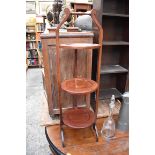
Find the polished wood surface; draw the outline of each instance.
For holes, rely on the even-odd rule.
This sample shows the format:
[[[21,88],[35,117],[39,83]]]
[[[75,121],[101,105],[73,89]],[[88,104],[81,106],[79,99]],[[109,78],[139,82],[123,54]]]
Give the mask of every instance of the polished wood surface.
[[[79,28],[77,27],[67,27],[66,30],[67,28],[67,32],[79,32]]]
[[[75,79],[66,80],[61,83],[61,88],[65,91],[71,94],[77,94],[75,95],[82,94],[80,95],[84,94],[87,94],[93,92],[98,88],[98,84],[95,81],[84,78],[73,78]]]
[[[71,44],[60,44],[60,46],[58,47],[62,48],[75,49],[95,49],[100,47],[100,45],[98,44],[82,43],[73,43]]]
[[[95,117],[93,111],[89,110],[91,109],[85,108],[81,108],[83,107],[79,108],[76,107],[71,109],[66,110],[63,114],[63,120],[64,124],[72,128],[76,128],[76,129],[89,127],[90,126],[94,123],[95,119]]]
[[[96,143],[95,138],[91,129],[90,128],[86,129],[77,129],[79,130],[69,128],[65,128],[64,130],[65,136],[65,140],[66,146],[64,149],[61,145],[60,133],[60,129],[59,125],[54,125],[56,126],[50,126],[45,129],[47,129],[47,133],[50,140],[54,145],[55,147],[65,154],[69,153],[72,155],[128,155],[129,153],[129,133],[127,132],[122,132],[118,130],[116,130],[116,133],[114,138],[110,140],[107,140],[101,136],[100,132],[99,133],[99,141],[97,142]],[[99,118],[101,119],[97,119],[97,125],[98,131],[101,131],[102,126],[104,121],[104,118]],[[114,117],[116,118],[115,120],[118,118]]]

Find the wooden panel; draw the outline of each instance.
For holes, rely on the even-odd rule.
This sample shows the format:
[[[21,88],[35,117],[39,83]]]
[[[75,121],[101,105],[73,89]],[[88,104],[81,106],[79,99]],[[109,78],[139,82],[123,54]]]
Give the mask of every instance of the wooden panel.
[[[127,46],[122,49],[123,52],[120,56],[119,64],[127,69],[129,69],[129,47]]]
[[[110,74],[101,74],[101,79],[100,88],[101,90],[106,89],[114,88],[118,89],[122,94],[125,90],[126,85],[126,81],[127,73],[129,72],[122,72],[124,73]]]
[[[125,18],[120,18],[120,20],[116,19],[115,17],[111,17],[103,16],[102,23],[104,30],[104,40],[109,41],[128,41],[128,39],[125,34],[126,32],[128,35],[128,27],[127,29],[128,23],[128,17],[127,19]]]
[[[49,56],[47,50],[48,52],[48,42],[50,42],[50,39],[49,41],[45,39],[42,39],[42,50],[43,58],[44,72],[45,76],[44,77],[46,78],[44,78],[46,89],[46,93],[47,97],[48,105],[49,114],[52,114],[53,110],[53,106],[52,93],[51,84],[52,86],[51,81],[50,69]]]
[[[116,86],[118,90],[122,93],[125,92],[125,89],[127,85],[126,86],[127,82],[127,74],[123,73],[125,74],[118,74],[117,77],[117,81]]]
[[[108,141],[107,141],[103,138],[102,138],[100,133],[104,120],[104,118],[102,118],[97,120],[97,126],[99,134],[99,140],[97,143],[96,141],[92,131],[90,128],[82,129],[77,130],[69,128],[65,128],[64,133],[65,131],[65,141],[66,147],[63,148],[61,145],[60,134],[60,130],[59,125],[51,126],[47,127],[47,133],[49,140],[52,144],[51,146],[53,149],[53,147],[57,150],[61,151],[61,153],[75,155],[122,155],[128,155],[129,153],[129,136],[128,132],[122,132],[118,130],[116,130],[116,133],[114,138]],[[114,117],[116,122],[118,116]]]
[[[103,8],[103,12],[117,13],[122,14],[129,14],[129,0],[104,0]]]
[[[102,73],[104,72],[108,73],[107,72],[107,70],[108,68],[103,67],[103,66],[107,66],[111,67],[109,65],[113,66],[114,65],[119,65],[123,67],[123,68],[118,67],[120,66],[114,66],[116,70],[113,71],[120,72],[128,72],[126,71],[130,68],[128,67],[129,63],[129,57],[128,46],[104,46],[103,49],[102,62]],[[124,68],[127,69],[127,70],[122,69]],[[105,68],[105,71],[104,70]]]
[[[101,75],[100,88],[101,89],[114,88],[116,87],[116,79],[117,81],[116,76],[115,74],[104,74],[106,75]]]
[[[103,49],[102,60],[101,64],[102,62],[102,66],[105,65],[115,65],[119,64],[120,60],[120,55],[123,51],[123,49],[121,47],[117,46],[104,46]]]
[[[97,13],[97,16],[100,22],[101,23],[102,23],[102,19],[103,7],[103,0],[93,0],[93,9],[96,9]]]

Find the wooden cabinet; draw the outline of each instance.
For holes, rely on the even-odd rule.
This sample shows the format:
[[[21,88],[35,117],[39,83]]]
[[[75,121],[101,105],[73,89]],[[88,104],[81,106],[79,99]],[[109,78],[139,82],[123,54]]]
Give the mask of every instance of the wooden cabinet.
[[[58,92],[57,94],[58,89],[57,85],[56,66],[56,38],[55,33],[50,33],[52,34],[41,34],[42,48],[43,59],[44,71],[44,76],[45,74],[44,80],[48,104],[49,112],[50,115],[57,114],[59,114],[59,108],[57,99]],[[73,70],[74,70],[75,66],[75,62],[74,60],[75,56],[74,52],[71,51],[74,49],[61,49],[60,53],[60,57],[61,77],[61,82],[67,79],[73,78],[74,74]],[[93,39],[94,35],[92,32],[61,32],[59,38],[60,36],[60,43],[66,44],[71,43],[93,43]],[[92,64],[92,49],[88,49],[91,51],[89,52],[78,52],[77,57],[78,63],[77,70],[77,74],[82,77],[88,78],[90,79],[91,78]],[[67,109],[71,107],[73,102],[74,98],[72,95],[65,92],[62,92],[61,99],[63,102],[63,106],[62,104],[63,109]],[[78,106],[84,106],[85,104],[90,102],[89,94],[86,98],[82,96],[79,96],[78,99],[77,103],[81,104]]]
[[[121,94],[128,90],[128,84],[129,62],[129,0],[94,0],[93,3],[93,8],[97,10],[97,15],[101,24],[102,24],[103,28],[103,43],[102,60],[101,73],[100,94],[100,99],[103,99],[110,98],[113,93],[118,99],[121,95]],[[93,71],[93,75],[95,79],[96,65],[95,60],[94,58]]]

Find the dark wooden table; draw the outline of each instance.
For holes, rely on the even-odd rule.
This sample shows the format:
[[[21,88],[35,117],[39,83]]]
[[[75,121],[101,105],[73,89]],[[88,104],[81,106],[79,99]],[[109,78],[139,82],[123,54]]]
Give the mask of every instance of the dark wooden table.
[[[65,141],[65,145],[67,146],[63,148],[61,144],[60,131],[59,125],[50,126],[45,128],[45,131],[47,139],[49,143],[49,145],[53,153],[57,155],[62,155],[66,154],[71,155],[128,155],[129,153],[129,136],[128,132],[123,132],[116,130],[116,133],[114,138],[110,140],[105,140],[107,139],[102,138],[100,132],[105,118],[101,118],[97,120],[97,126],[99,134],[99,140],[100,141],[96,142],[94,134],[90,128],[77,130],[66,127],[64,131]]]

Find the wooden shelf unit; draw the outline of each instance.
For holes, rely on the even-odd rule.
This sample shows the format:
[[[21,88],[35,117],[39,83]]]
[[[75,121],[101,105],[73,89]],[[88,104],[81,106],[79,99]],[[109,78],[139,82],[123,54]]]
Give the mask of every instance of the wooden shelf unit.
[[[102,46],[103,44],[101,72],[100,94],[100,99],[105,99],[110,98],[113,93],[117,97],[115,98],[120,98],[123,92],[128,91],[128,84],[129,62],[129,0],[123,1],[125,0],[94,0],[93,3],[93,8],[96,9],[98,18],[103,27],[104,36]],[[93,71],[92,75],[93,79],[95,79],[96,67],[97,62],[93,64]],[[95,55],[94,62],[96,61],[97,57],[96,53]]]
[[[27,58],[27,66],[30,67],[42,67],[42,57],[41,42],[40,35],[42,31],[43,33],[43,29],[38,29],[39,26],[37,26],[44,23],[35,23],[32,25],[26,25],[26,48],[28,57]]]
[[[26,63],[27,61],[27,66],[30,67],[35,67],[39,66],[38,63],[38,54],[36,46],[36,29],[35,24],[33,25],[26,25],[26,49],[27,55],[27,59]]]

